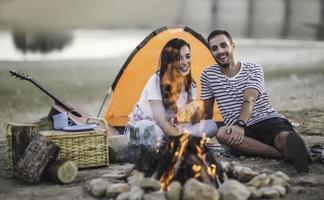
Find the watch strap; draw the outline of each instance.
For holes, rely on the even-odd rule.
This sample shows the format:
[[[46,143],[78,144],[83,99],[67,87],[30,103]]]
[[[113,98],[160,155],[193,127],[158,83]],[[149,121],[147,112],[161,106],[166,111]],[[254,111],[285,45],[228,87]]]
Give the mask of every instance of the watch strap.
[[[244,128],[247,126],[244,120],[238,120],[233,124],[236,125],[237,125]]]

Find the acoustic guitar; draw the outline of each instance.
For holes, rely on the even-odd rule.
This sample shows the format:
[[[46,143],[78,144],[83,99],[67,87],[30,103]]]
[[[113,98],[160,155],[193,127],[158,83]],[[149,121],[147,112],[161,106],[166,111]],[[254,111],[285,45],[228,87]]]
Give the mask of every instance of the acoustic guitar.
[[[100,123],[94,119],[97,119],[78,107],[70,104],[65,103],[57,98],[43,87],[31,77],[21,72],[14,70],[9,70],[10,74],[18,79],[22,80],[26,80],[32,83],[42,91],[54,100],[55,104],[56,105],[53,105],[49,113],[49,117],[50,117],[58,113],[65,112],[67,112],[69,120],[70,125],[74,125],[74,124],[78,125],[83,124],[88,124],[91,119],[98,124],[100,128],[105,128],[104,124]]]

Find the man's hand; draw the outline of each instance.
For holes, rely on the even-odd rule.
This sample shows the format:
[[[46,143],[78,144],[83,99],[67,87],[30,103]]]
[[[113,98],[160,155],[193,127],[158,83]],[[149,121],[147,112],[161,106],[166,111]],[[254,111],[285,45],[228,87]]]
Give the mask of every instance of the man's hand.
[[[229,134],[229,137],[226,143],[230,146],[235,146],[241,144],[243,142],[244,136],[245,133],[244,128],[240,127],[241,126],[233,125],[235,126],[231,126],[227,127],[226,133]]]

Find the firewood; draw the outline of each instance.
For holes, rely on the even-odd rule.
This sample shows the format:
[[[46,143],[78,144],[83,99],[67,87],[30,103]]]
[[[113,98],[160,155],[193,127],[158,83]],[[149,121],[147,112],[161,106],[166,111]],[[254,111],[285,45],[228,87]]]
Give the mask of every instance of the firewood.
[[[35,125],[27,124],[29,125],[19,124],[9,124],[8,126],[8,130],[11,134],[11,148],[12,152],[10,152],[12,159],[12,163],[10,163],[10,165],[15,166],[23,155],[25,151],[25,150],[37,132],[38,127]]]
[[[223,181],[223,170],[220,164],[219,165],[217,155],[212,152],[208,152],[208,149],[205,144],[206,140],[205,138],[195,137],[193,136],[184,135],[177,137],[169,137],[167,142],[158,153],[148,153],[140,154],[140,159],[135,164],[135,169],[143,171],[146,177],[151,176],[161,181],[161,189],[166,190],[169,184],[173,181],[177,181],[181,184],[185,184],[186,181],[191,178],[195,178],[200,181],[213,186],[218,187]],[[153,160],[155,162],[147,162]]]
[[[50,161],[56,159],[59,151],[59,147],[45,137],[37,133],[35,137],[27,147],[23,155],[14,168],[13,167],[14,176],[27,182],[35,184],[35,183],[39,183],[45,170],[45,169]]]
[[[217,152],[210,150],[207,148],[206,156],[206,160],[211,164],[215,164],[217,173],[215,177],[218,183],[218,186],[227,179],[226,173],[225,172],[219,160],[219,158],[217,154]]]
[[[188,157],[188,160],[191,160],[192,163],[196,165],[201,167],[201,168],[198,174],[200,175],[196,177],[195,178],[199,180],[200,180],[205,183],[208,184],[212,185],[213,183],[212,178],[214,177],[211,177],[208,175],[205,167],[206,167],[202,161],[195,155],[194,154],[190,154]]]
[[[78,169],[76,164],[75,163],[75,162],[67,160],[68,161],[60,160],[55,160],[49,164],[46,170],[46,177],[47,177],[51,180],[57,183],[63,184],[67,184],[73,182],[73,181],[76,177],[78,173]]]

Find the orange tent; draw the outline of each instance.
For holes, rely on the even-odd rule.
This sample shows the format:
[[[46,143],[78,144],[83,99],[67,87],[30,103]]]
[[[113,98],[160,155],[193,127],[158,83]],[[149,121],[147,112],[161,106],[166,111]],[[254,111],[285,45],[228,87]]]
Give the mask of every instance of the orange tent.
[[[141,92],[150,76],[154,74],[158,69],[159,57],[163,46],[170,40],[174,38],[181,38],[188,42],[190,45],[192,56],[192,75],[197,84],[198,92],[198,96],[200,93],[200,74],[205,67],[215,63],[215,61],[207,46],[206,42],[202,36],[193,30],[187,27],[181,28],[171,28],[163,27],[154,31],[143,40],[130,55],[119,72],[111,86],[111,90],[112,92],[110,102],[108,103],[107,110],[104,116],[110,126],[119,127],[125,126],[128,121],[128,115],[137,101],[139,100]],[[223,120],[216,102],[214,109],[214,120],[219,122]]]

